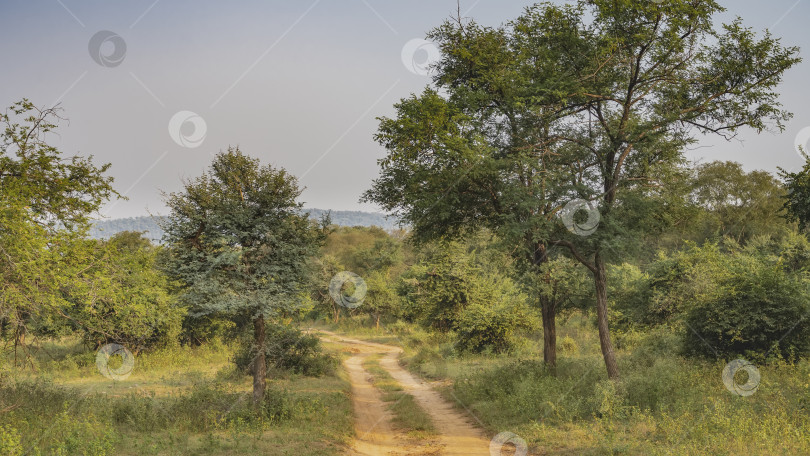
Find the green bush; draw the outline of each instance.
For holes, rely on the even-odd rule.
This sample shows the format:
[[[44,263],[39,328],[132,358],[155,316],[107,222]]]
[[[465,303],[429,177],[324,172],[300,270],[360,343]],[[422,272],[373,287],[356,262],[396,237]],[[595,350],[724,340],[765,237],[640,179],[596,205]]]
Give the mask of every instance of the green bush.
[[[123,232],[115,235],[107,241],[99,242],[95,250],[96,260],[86,273],[93,274],[95,282],[89,288],[75,287],[68,290],[66,299],[71,303],[66,312],[69,318],[65,319],[59,315],[57,319],[69,321],[76,331],[90,344],[96,347],[112,342],[120,343],[136,354],[140,350],[177,344],[186,310],[178,305],[173,295],[169,292],[170,286],[168,279],[157,267],[158,259],[161,254],[162,247],[152,245],[141,233]]]
[[[332,356],[323,352],[320,340],[317,336],[303,333],[298,329],[290,326],[278,324],[267,326],[265,345],[265,353],[268,372],[275,370],[281,370],[309,376],[322,376],[334,373],[338,361]],[[234,362],[238,368],[246,372],[252,372],[253,362],[257,352],[255,347],[252,343],[245,341],[234,356]]]
[[[503,303],[497,304],[477,303],[468,306],[462,311],[456,324],[457,346],[460,350],[478,353],[488,351],[503,353],[510,351],[516,344],[516,332],[523,330],[530,329],[534,326],[532,322],[533,318],[525,307],[518,305]]]
[[[680,327],[684,351],[688,354],[712,357],[728,357],[750,354],[751,359],[768,354],[792,358],[808,352],[810,345],[807,341],[808,322],[803,318],[809,309],[807,295],[810,248],[807,239],[799,235],[791,235],[776,239],[754,236],[744,247],[732,239],[700,246],[692,245],[668,255],[662,254],[643,270],[627,264],[611,267],[610,295],[612,300],[611,324],[616,330],[617,348],[632,348],[634,333],[658,326]]]
[[[810,352],[810,322],[805,318],[810,310],[806,287],[800,277],[789,273],[777,266],[754,264],[754,268],[736,273],[730,283],[723,284],[723,293],[717,298],[700,303],[690,311],[686,319],[688,328],[684,330],[685,351],[689,354],[712,357],[717,356],[728,358],[741,355],[761,361],[766,354],[792,359]]]
[[[23,455],[23,450],[20,433],[13,427],[9,425],[9,426],[0,425],[0,454],[8,456],[19,456]]]
[[[636,326],[655,326],[679,319],[694,306],[716,297],[720,291],[717,283],[729,277],[732,264],[738,258],[722,250],[720,246],[712,243],[701,246],[690,245],[686,249],[667,255],[661,254],[643,271],[634,265],[624,264],[611,267],[609,273],[609,291],[608,295],[612,305],[611,323],[615,328],[624,330]]]

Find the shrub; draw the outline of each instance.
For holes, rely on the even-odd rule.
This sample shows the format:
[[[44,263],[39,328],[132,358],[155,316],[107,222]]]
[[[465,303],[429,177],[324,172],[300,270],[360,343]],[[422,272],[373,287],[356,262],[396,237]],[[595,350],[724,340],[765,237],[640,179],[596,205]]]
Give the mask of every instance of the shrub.
[[[524,306],[503,303],[497,304],[476,303],[468,306],[462,311],[456,326],[458,342],[457,346],[461,351],[479,352],[490,350],[497,353],[509,352],[515,345],[515,336],[517,331],[532,328],[532,318]]]
[[[334,373],[338,361],[333,356],[323,353],[320,340],[316,335],[303,334],[299,329],[289,326],[279,324],[277,325],[268,325],[265,343],[265,353],[268,372],[277,369],[310,376],[321,376]],[[242,347],[234,356],[234,361],[238,368],[246,372],[252,372],[252,362],[256,355],[256,347],[252,344],[247,342],[240,345]]]
[[[575,355],[579,354],[579,347],[574,339],[567,335],[560,339],[559,344],[560,349],[563,353],[571,355]]]
[[[94,276],[93,286],[88,288],[74,287],[69,290],[67,299],[71,305],[67,308],[68,319],[87,342],[97,347],[110,342],[120,343],[135,353],[143,349],[169,346],[177,343],[186,310],[178,305],[169,291],[170,285],[166,276],[156,268],[162,248],[152,245],[141,233],[122,232],[97,245],[96,262],[85,272]]]
[[[625,264],[612,267],[610,271],[609,294],[614,310],[611,321],[617,329],[627,329],[637,325],[654,326],[679,318],[694,306],[716,297],[719,290],[717,284],[728,276],[734,258],[722,252],[720,246],[713,244],[701,246],[691,245],[685,249],[669,255],[660,254],[654,262],[643,272],[633,265]]]
[[[290,395],[283,391],[270,386],[265,390],[265,394],[262,401],[261,406],[262,417],[273,423],[284,421],[292,418],[294,407],[294,402]]]
[[[806,295],[806,288],[798,276],[789,273],[777,266],[754,264],[752,269],[739,271],[734,275],[733,282],[724,284],[722,294],[715,299],[705,301],[692,309],[685,320],[689,328],[684,331],[685,352],[692,355],[733,357],[740,355],[761,359],[765,354],[776,355],[791,359],[810,352],[810,321],[804,318],[810,309]]]
[[[11,456],[21,456],[23,453],[23,449],[19,432],[13,427],[9,425],[9,426],[0,425],[0,454]]]

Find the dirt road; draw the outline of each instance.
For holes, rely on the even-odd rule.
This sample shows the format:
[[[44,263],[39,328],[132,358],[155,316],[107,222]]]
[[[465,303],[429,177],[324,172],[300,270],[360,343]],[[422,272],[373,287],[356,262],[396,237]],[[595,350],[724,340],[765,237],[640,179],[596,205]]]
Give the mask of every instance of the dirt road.
[[[353,355],[344,361],[351,382],[356,422],[356,436],[350,454],[368,456],[431,455],[454,456],[489,456],[489,440],[483,432],[474,425],[468,417],[458,411],[427,384],[398,365],[397,359],[401,352],[399,347],[362,341],[348,338],[326,331],[321,331],[323,340],[344,345]],[[374,354],[382,354],[381,366],[388,371],[431,417],[439,435],[435,439],[427,441],[414,439],[395,429],[391,423],[392,414],[387,410],[387,404],[381,400],[381,392],[373,386],[370,375],[362,367],[363,359]]]

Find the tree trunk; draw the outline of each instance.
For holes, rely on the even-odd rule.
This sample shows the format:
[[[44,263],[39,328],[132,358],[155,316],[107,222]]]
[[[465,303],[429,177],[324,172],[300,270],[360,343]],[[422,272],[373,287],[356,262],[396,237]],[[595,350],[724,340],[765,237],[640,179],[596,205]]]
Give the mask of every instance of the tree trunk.
[[[595,265],[594,280],[596,295],[597,319],[599,336],[602,353],[609,378],[615,380],[619,379],[619,373],[616,358],[610,336],[608,321],[607,294],[606,283],[606,270],[604,261],[599,252],[595,256]]]
[[[546,296],[540,296],[543,331],[544,343],[543,347],[544,361],[552,374],[556,374],[556,361],[557,357],[556,338],[556,310],[553,300]]]
[[[557,357],[556,340],[556,303],[554,299],[541,293],[539,297],[541,308],[544,341],[543,346],[544,363],[552,374],[556,374],[556,361]],[[531,260],[540,271],[542,264],[548,262],[547,247],[543,244],[535,244],[534,251]],[[549,281],[551,277],[544,280]]]
[[[266,368],[265,345],[266,328],[263,316],[259,316],[254,321],[254,339],[257,349],[257,353],[254,360],[253,373],[253,401],[255,405],[259,405],[264,396],[266,385]]]
[[[381,314],[380,313],[376,313],[375,316],[375,326],[377,330],[379,330]]]

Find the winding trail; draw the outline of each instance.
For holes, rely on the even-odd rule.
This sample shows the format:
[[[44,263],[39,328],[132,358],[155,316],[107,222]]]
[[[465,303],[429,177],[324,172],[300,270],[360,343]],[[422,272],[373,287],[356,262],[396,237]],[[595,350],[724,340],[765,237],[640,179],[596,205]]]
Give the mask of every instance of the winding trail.
[[[484,432],[479,429],[464,415],[458,411],[427,384],[398,365],[398,358],[402,351],[399,347],[347,338],[332,332],[319,330],[323,340],[345,346],[353,355],[344,361],[351,384],[356,423],[356,437],[349,454],[360,456],[440,455],[445,456],[489,456],[489,441]],[[394,428],[391,423],[392,415],[380,392],[372,385],[371,376],[362,368],[363,359],[376,354],[384,355],[379,364],[403,387],[430,416],[439,435],[431,440],[417,440]]]

